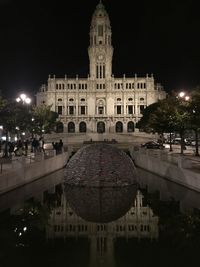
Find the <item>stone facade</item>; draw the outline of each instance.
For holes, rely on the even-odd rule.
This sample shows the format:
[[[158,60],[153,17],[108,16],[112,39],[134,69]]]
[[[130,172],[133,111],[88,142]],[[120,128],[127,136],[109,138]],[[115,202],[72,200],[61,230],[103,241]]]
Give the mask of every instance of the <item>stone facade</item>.
[[[130,133],[135,131],[135,125],[141,117],[141,112],[145,107],[167,96],[161,85],[155,83],[153,75],[142,77],[138,77],[135,73],[134,77],[129,78],[125,76],[116,79],[112,73],[112,61],[113,55],[112,34],[109,17],[104,6],[100,1],[93,14],[90,29],[90,43],[88,48],[89,62],[89,74],[87,78],[70,78],[66,76],[63,78],[59,78],[49,75],[48,84],[42,86],[37,94],[37,105],[43,104],[52,105],[52,110],[59,114],[60,127],[58,127],[58,131],[62,132],[77,133],[81,132],[96,133],[124,133],[128,132]]]

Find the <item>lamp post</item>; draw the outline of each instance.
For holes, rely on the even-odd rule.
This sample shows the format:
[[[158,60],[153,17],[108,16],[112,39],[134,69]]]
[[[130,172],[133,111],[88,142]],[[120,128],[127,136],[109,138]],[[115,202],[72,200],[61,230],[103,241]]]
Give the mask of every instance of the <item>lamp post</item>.
[[[182,91],[178,94],[178,98],[181,100],[180,105],[183,107],[181,108],[184,116],[182,117],[186,117],[184,119],[184,123],[186,118],[187,120],[188,106],[188,101],[190,100],[190,96],[185,93],[187,92]],[[184,136],[185,127],[186,126],[182,125],[181,136],[181,154],[183,154],[183,150],[185,149],[185,145]]]
[[[30,104],[31,102],[31,98],[30,98],[25,94],[23,93],[19,95],[20,96],[16,98],[16,100],[18,103],[21,102],[24,104]]]
[[[25,93],[21,93],[16,99],[17,104],[18,103],[22,103],[22,105],[26,105],[27,110],[25,111],[29,112],[28,105],[30,105],[31,101],[31,98],[26,95]],[[24,134],[23,134],[21,135],[26,135]],[[18,134],[19,136],[19,131]]]

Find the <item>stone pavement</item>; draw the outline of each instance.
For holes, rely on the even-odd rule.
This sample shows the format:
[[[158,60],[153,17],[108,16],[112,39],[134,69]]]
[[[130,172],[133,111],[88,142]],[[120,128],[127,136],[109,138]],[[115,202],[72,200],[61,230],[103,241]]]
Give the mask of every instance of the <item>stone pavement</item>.
[[[10,170],[16,169],[22,167],[22,165],[26,164],[30,164],[37,161],[41,161],[42,159],[52,157],[55,155],[54,150],[47,150],[46,149],[45,154],[42,152],[32,153],[29,151],[27,155],[18,156],[12,155],[12,157],[10,158],[4,158],[2,157],[2,153],[0,153],[0,175],[3,173],[7,172]]]
[[[187,169],[191,169],[192,171],[199,172],[200,174],[200,157],[196,156],[195,155],[195,147],[190,146],[186,146],[186,151],[185,149],[183,155],[180,154],[180,146],[178,145],[172,145],[173,151],[169,151],[169,147],[168,146],[163,149],[164,150],[156,149],[146,149],[142,148],[144,151],[145,149],[147,154],[148,153],[153,156],[158,157],[165,161],[167,161],[179,166],[179,167]],[[200,152],[200,147],[199,149],[199,154]]]

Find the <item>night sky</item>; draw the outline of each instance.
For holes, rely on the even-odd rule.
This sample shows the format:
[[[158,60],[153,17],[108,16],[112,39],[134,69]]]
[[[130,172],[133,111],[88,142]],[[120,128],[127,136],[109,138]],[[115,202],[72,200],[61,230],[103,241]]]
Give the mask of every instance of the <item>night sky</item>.
[[[33,96],[38,90],[41,84],[46,83],[49,74],[54,74],[58,77],[64,77],[64,73],[73,78],[77,74],[81,77],[87,77],[89,69],[89,63],[87,50],[89,43],[89,32],[91,17],[99,0],[83,0],[65,1],[56,0],[52,1],[24,0],[0,0],[0,32],[1,36],[0,47],[0,89],[3,95],[15,98],[19,92],[24,91],[29,93]],[[135,73],[139,76],[153,73],[157,82],[161,83],[168,92],[172,90],[188,90],[200,84],[200,13],[197,7],[198,1],[190,0],[169,0],[165,1],[149,0],[128,1],[112,0],[102,0],[110,17],[112,32],[112,41],[114,49],[113,64],[113,73],[115,77],[121,77],[124,73],[128,77],[132,77]]]

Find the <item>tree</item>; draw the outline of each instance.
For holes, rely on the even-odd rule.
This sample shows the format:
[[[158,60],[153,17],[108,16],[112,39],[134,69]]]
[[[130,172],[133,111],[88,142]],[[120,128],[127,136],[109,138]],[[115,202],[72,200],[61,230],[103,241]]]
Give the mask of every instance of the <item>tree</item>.
[[[143,115],[141,119],[139,120],[137,124],[137,128],[138,128],[145,131],[146,132],[152,132],[152,129],[148,123],[150,116],[159,106],[160,105],[160,101],[155,103],[154,103],[148,106],[142,111],[142,115]]]
[[[198,137],[200,130],[200,87],[199,87],[194,90],[193,91],[191,95],[188,108],[189,108],[190,120],[190,127],[195,133],[195,155],[198,156],[199,156],[199,146],[198,148],[199,143],[198,141]]]
[[[169,96],[165,99],[158,101],[152,108],[152,104],[149,110],[147,106],[146,112],[143,113],[143,117],[139,125],[143,125],[144,124],[143,128],[162,134],[165,132],[169,132],[170,134],[170,151],[172,151],[171,138],[171,134],[174,130],[175,131],[179,133],[181,137],[181,154],[183,154],[184,144],[184,133],[187,128],[189,124],[189,120],[188,103],[182,99],[173,94],[173,95]]]
[[[58,118],[58,114],[55,112],[51,111],[51,106],[44,105],[33,107],[32,115],[33,119],[32,123],[32,127],[35,133],[41,136],[44,132],[46,133],[48,133],[55,129],[54,128],[56,124],[56,119]]]
[[[170,134],[170,151],[172,151],[172,141],[171,134],[175,129],[175,111],[177,99],[171,96],[167,98],[158,102],[157,108],[150,114],[148,121],[148,127],[152,128],[155,131],[162,134],[165,132],[169,132]]]
[[[8,139],[9,133],[16,133],[16,128],[17,126],[18,130],[25,131],[28,123],[29,123],[30,119],[30,115],[28,111],[27,112],[27,107],[23,105],[19,105],[18,103],[9,101],[0,97],[0,125],[4,126],[3,127],[3,130],[6,137],[4,153],[4,157],[8,157]]]

